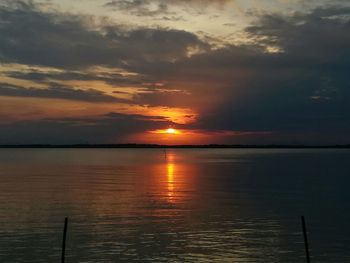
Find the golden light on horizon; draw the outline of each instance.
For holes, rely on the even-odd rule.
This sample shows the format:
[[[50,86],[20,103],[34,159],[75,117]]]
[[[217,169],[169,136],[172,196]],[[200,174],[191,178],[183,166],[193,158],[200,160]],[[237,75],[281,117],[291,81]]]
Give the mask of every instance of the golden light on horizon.
[[[128,141],[140,143],[146,143],[168,145],[183,145],[188,144],[192,145],[199,144],[205,144],[208,142],[213,142],[208,140],[213,136],[217,138],[221,138],[225,136],[232,136],[232,134],[220,133],[211,133],[206,131],[186,129],[184,128],[178,129],[171,127],[167,127],[169,128],[163,129],[151,130],[141,133],[134,134],[128,137]]]
[[[166,131],[166,133],[171,134],[175,134],[178,132],[176,130],[172,128],[168,128]]]
[[[176,135],[181,134],[183,133],[179,130],[172,128],[167,128],[169,129],[164,129],[153,131],[151,132],[157,134],[161,134]]]

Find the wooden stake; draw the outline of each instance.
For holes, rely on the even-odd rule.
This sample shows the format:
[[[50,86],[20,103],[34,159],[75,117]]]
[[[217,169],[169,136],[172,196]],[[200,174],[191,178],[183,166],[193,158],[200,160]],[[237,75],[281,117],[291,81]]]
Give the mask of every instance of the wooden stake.
[[[309,247],[307,233],[306,227],[305,218],[303,215],[301,218],[302,222],[302,226],[304,239],[305,248],[306,256],[306,262],[309,263],[310,263],[310,260]]]
[[[62,249],[61,262],[64,263],[65,261],[65,253],[66,241],[67,229],[68,223],[68,219],[66,216],[64,223],[63,238],[62,245]]]

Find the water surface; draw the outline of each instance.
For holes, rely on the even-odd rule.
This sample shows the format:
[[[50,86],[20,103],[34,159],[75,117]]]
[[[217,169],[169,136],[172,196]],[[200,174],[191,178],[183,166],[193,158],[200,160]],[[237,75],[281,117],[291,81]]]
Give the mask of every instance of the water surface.
[[[161,149],[0,149],[0,262],[47,262],[59,262],[64,217],[69,216],[67,247],[67,262],[293,262],[305,262],[303,238],[301,231],[300,216],[305,215],[308,225],[312,262],[350,262],[350,209],[349,172],[350,150],[314,149],[170,149],[165,152]]]

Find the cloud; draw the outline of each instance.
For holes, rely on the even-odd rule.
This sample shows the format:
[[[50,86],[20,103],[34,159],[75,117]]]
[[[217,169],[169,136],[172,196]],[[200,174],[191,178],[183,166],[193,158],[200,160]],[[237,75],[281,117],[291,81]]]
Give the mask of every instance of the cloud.
[[[47,84],[63,81],[70,81],[74,80],[81,81],[101,81],[111,85],[124,86],[139,86],[143,83],[147,81],[147,77],[144,76],[132,75],[131,74],[126,76],[121,73],[115,72],[97,72],[93,70],[81,71],[74,71],[66,70],[68,71],[50,72],[42,72],[33,70],[25,72],[12,70],[6,72],[2,75],[9,77],[16,79],[24,80],[28,80],[43,83],[49,83]]]
[[[44,11],[34,4],[27,5],[20,1],[18,5],[0,5],[0,33],[2,40],[0,44],[0,57],[3,62],[47,66],[59,68],[82,68],[97,65],[101,65],[113,67],[122,67],[131,62],[153,61],[157,60],[166,61],[173,61],[187,56],[190,50],[203,49],[209,47],[194,34],[182,30],[141,28],[133,30],[127,30],[119,26],[107,24],[96,26],[84,22],[84,18],[74,15]]]
[[[178,100],[174,95],[172,103],[189,103],[199,111],[199,119],[189,127],[194,129],[246,131],[270,131],[275,137],[267,135],[268,141],[280,140],[306,143],[314,138],[324,141],[346,143],[346,135],[350,130],[350,125],[347,121],[350,117],[350,84],[347,71],[350,67],[350,9],[336,7],[326,8],[318,8],[308,13],[295,13],[290,15],[274,14],[266,14],[259,17],[254,25],[246,28],[246,32],[250,34],[253,43],[246,45],[228,45],[219,49],[215,49],[170,63],[166,62],[161,63],[129,64],[130,70],[167,80],[169,87],[182,87],[191,94],[188,100],[183,96]],[[166,101],[164,93],[142,95],[146,101],[153,97],[154,101]],[[280,51],[276,53],[267,51],[269,46],[276,46]]]
[[[163,2],[158,2],[146,0],[139,0],[127,1],[121,0],[123,1],[111,1],[105,4],[104,6],[110,8],[114,10],[128,11],[139,16],[151,16],[169,14],[173,14],[169,11],[168,4]]]
[[[350,36],[344,33],[349,28],[350,7],[333,6],[326,8],[316,8],[310,13],[295,13],[290,16],[285,16],[277,14],[267,14],[261,17],[257,24],[249,27],[245,30],[257,38],[260,38],[260,42],[268,45],[274,45],[279,47],[284,51],[296,55],[301,51],[300,55],[295,57],[292,61],[301,58],[305,60],[308,58],[314,62],[320,62],[317,58],[323,59],[326,54],[321,54],[326,51],[329,52],[336,48],[339,55],[334,59],[338,60],[342,55],[342,53],[348,54],[349,50],[346,45],[350,40]],[[305,49],[307,46],[314,47],[310,50]],[[322,45],[317,45],[317,43],[322,43]]]
[[[110,113],[105,115],[86,118],[74,118],[48,119],[32,121],[20,121],[9,124],[0,124],[0,129],[1,133],[0,140],[0,144],[65,144],[88,143],[129,143],[124,139],[130,134],[147,131],[156,128],[162,128],[172,124],[161,117],[157,116],[130,115],[117,113]]]
[[[318,8],[307,14],[296,13],[290,16],[284,16],[280,14],[266,14],[259,18],[255,25],[246,29],[256,41],[254,45],[245,49],[241,47],[231,47],[224,50],[204,54],[195,59],[203,61],[196,63],[199,68],[194,65],[194,60],[189,62],[191,69],[205,72],[210,70],[210,65],[222,72],[230,72],[223,76],[221,83],[228,86],[224,90],[227,99],[209,115],[203,115],[196,125],[203,128],[207,127],[234,130],[267,130],[290,135],[294,133],[327,134],[336,141],[336,133],[345,142],[345,134],[350,131],[350,126],[347,121],[350,117],[350,83],[347,76],[347,70],[350,66],[350,37],[348,33],[350,29],[350,9],[335,7]],[[281,53],[269,53],[263,50],[265,45],[275,45],[281,49]],[[304,142],[311,138],[305,135]],[[240,76],[239,71],[247,72]],[[204,61],[210,61],[207,66]]]
[[[30,97],[42,98],[61,99],[82,101],[93,102],[114,102],[125,103],[130,101],[118,98],[105,94],[102,92],[91,88],[86,90],[69,88],[70,87],[56,86],[52,86],[46,89],[30,88],[25,88],[4,83],[0,83],[0,96]]]
[[[114,10],[124,11],[128,11],[135,15],[142,16],[154,16],[168,14],[174,14],[174,12],[170,10],[172,6],[179,6],[194,7],[198,8],[199,7],[204,8],[208,6],[217,5],[221,6],[227,3],[236,1],[232,0],[174,0],[114,0],[106,3],[104,6],[108,8],[112,8]]]
[[[132,99],[134,103],[142,105],[160,106],[175,107],[185,107],[189,105],[192,99],[191,94],[187,93],[186,91],[180,90],[161,88],[149,88],[144,89],[134,95]]]

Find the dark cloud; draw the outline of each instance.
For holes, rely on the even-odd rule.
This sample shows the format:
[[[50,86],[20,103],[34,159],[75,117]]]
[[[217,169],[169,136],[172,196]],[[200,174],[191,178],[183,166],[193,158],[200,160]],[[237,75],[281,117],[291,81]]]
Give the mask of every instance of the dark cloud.
[[[131,115],[116,113],[110,113],[106,115],[87,118],[74,118],[52,119],[48,119],[33,121],[20,121],[9,124],[0,124],[0,129],[1,133],[0,140],[0,144],[65,144],[88,143],[131,143],[125,139],[128,135],[136,133],[143,132],[153,129],[162,128],[170,123],[161,117],[155,116]]]
[[[202,49],[208,47],[195,35],[186,31],[167,29],[146,29],[127,30],[114,25],[105,25],[98,28],[84,24],[84,17],[75,16],[67,14],[43,12],[35,4],[29,5],[24,4],[18,5],[9,4],[0,6],[0,33],[1,37],[0,48],[0,57],[3,62],[12,62],[33,65],[40,65],[61,68],[80,68],[98,65],[121,67],[131,62],[156,61],[154,60],[171,61],[187,56],[187,52],[191,49]]]
[[[80,89],[76,89],[62,86],[54,86],[44,89],[40,88],[25,88],[4,83],[0,83],[0,96],[30,97],[59,99],[74,100],[92,102],[118,102],[125,103],[130,101],[114,97],[106,94],[100,91],[93,89],[88,89],[84,90]]]
[[[226,102],[208,115],[203,115],[196,125],[200,127],[208,127],[232,130],[268,130],[283,134],[312,134],[316,138],[332,138],[336,141],[346,142],[344,135],[350,131],[350,125],[347,121],[350,117],[350,82],[347,76],[350,65],[350,35],[350,9],[332,7],[325,9],[319,8],[308,14],[297,13],[292,16],[284,16],[276,14],[263,15],[254,26],[246,29],[257,41],[254,47],[248,47],[248,51],[239,47],[232,47],[222,51],[204,55],[206,59],[196,58],[202,61],[208,61],[222,72],[230,70],[226,77],[222,76],[228,86],[224,89],[228,95]],[[273,54],[262,52],[260,48],[265,45],[275,45],[283,52]],[[308,140],[311,136],[304,136],[304,142]],[[210,70],[209,64],[203,71]],[[247,72],[240,76],[239,71]],[[297,140],[302,140],[300,135]]]
[[[192,96],[188,93],[186,91],[178,90],[155,88],[148,88],[143,90],[142,90],[134,95],[132,99],[134,103],[145,105],[157,106],[178,107],[185,107],[189,105],[191,100],[192,100]]]
[[[312,13],[307,14],[297,13],[291,16],[284,16],[276,14],[264,15],[256,25],[248,27],[246,30],[259,40],[263,43],[280,47],[288,56],[290,63],[298,63],[303,62],[305,67],[333,63],[337,64],[347,61],[342,59],[349,54],[348,44],[350,41],[350,35],[345,33],[349,29],[350,7],[332,7],[315,9]],[[307,49],[309,47],[312,49]]]
[[[275,138],[265,136],[270,142],[280,137],[290,142],[306,142],[312,139],[330,142],[345,142],[350,129],[350,81],[348,77],[348,70],[350,66],[350,9],[337,7],[327,8],[318,8],[309,13],[296,13],[289,16],[278,14],[267,14],[260,17],[255,24],[245,29],[256,43],[250,45],[228,46],[200,54],[171,63],[164,62],[160,63],[130,64],[130,70],[168,80],[169,87],[189,87],[190,94],[188,102],[199,111],[199,120],[190,128],[212,130],[258,131],[271,131]],[[145,101],[161,102],[166,100],[167,93],[141,94]],[[177,100],[174,92],[174,101],[180,105],[187,101],[185,96]],[[266,52],[267,48],[276,48],[277,53]]]
[[[161,116],[149,116],[138,114],[124,114],[112,112],[107,114],[104,116],[114,120],[121,120],[121,121],[125,120],[144,121],[166,122],[168,122],[168,121],[165,117]]]
[[[175,14],[170,10],[170,6],[178,5],[187,7],[195,6],[196,8],[200,7],[203,8],[210,5],[222,5],[229,2],[234,2],[234,0],[115,0],[107,2],[104,6],[111,9],[122,11],[128,11],[135,15],[140,16],[153,16],[168,14],[173,15]]]
[[[74,80],[81,81],[101,81],[112,85],[123,86],[141,86],[141,84],[148,81],[148,78],[145,76],[126,76],[122,74],[118,73],[104,73],[84,72],[67,71],[59,72],[42,72],[34,70],[30,72],[14,71],[9,71],[3,74],[6,76],[17,79],[33,81],[43,83],[49,83],[63,81],[70,81]]]

